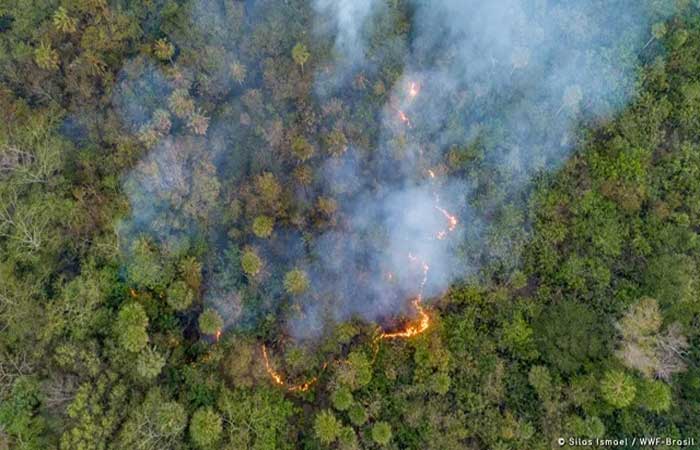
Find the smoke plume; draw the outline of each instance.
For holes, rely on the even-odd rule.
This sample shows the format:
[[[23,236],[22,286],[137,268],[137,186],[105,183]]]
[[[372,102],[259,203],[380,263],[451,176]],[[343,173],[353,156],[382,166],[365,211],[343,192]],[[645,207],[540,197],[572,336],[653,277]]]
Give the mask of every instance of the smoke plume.
[[[250,124],[274,130],[274,124],[254,109],[257,92],[226,81],[219,89],[227,100],[214,110],[206,137],[172,137],[160,141],[126,181],[134,224],[161,239],[174,232],[161,226],[174,215],[182,233],[205,232],[210,246],[206,300],[223,311],[232,309],[223,299],[235,298],[244,309],[238,326],[260,316],[260,311],[279,311],[281,303],[293,305],[285,320],[288,332],[301,339],[321,335],[326,324],[356,318],[383,323],[400,314],[411,314],[411,298],[437,296],[456,280],[478,273],[488,261],[513,270],[518,264],[517,236],[525,225],[511,209],[536,173],[558,168],[574,149],[580,124],[593,124],[606,120],[635,97],[636,66],[653,23],[674,13],[670,3],[632,0],[549,1],[545,0],[417,0],[400,3],[371,0],[313,1],[313,39],[330,43],[331,61],[316,61],[313,97],[319,108],[368,103],[380,97],[383,105],[376,112],[376,129],[354,131],[348,120],[325,118],[319,129],[343,132],[352,138],[318,166],[313,190],[296,189],[293,199],[304,205],[321,195],[333,198],[338,204],[329,225],[312,231],[288,224],[276,227],[273,239],[254,239],[223,225],[240,205],[241,184],[264,172],[283,173],[271,151],[276,139],[268,138],[266,146],[246,145]],[[237,258],[245,247],[254,247],[265,263],[265,273],[253,283],[241,274]],[[223,43],[228,22],[204,6],[193,9],[193,24],[207,31],[216,28]],[[293,267],[306,271],[311,287],[302,295],[287,296],[280,281]],[[138,98],[129,98],[125,121],[143,124],[155,106],[137,107]],[[245,45],[224,49],[219,61],[236,62]],[[206,80],[216,85],[226,72],[217,65]],[[401,29],[400,38],[379,39],[387,29]],[[219,180],[203,188],[195,185],[216,172]],[[143,201],[145,192],[156,196],[158,207]],[[144,70],[161,91],[161,77]],[[242,6],[233,15],[240,26],[244,12]],[[423,283],[423,263],[430,268]],[[272,18],[286,11],[282,4]],[[198,67],[186,70],[196,78]]]

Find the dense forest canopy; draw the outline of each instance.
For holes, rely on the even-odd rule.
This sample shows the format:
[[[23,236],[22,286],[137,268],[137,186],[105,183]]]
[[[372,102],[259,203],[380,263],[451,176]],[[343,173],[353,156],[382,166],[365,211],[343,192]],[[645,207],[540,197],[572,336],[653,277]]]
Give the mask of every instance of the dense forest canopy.
[[[669,449],[700,445],[700,2],[690,0],[33,0],[0,1],[0,449],[436,449],[558,449],[560,439],[669,438]],[[651,448],[631,441],[626,448]]]

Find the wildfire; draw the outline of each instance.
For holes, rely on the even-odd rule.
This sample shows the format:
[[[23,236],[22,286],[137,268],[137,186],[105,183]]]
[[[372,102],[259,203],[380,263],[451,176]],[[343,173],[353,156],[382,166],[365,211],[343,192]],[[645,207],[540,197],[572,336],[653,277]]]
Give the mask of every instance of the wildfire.
[[[216,342],[219,342],[222,332],[220,328],[219,330],[217,330],[215,334],[215,338]]]
[[[266,346],[263,343],[262,348],[262,352],[267,373],[275,384],[284,388],[291,392],[297,391],[300,392],[305,392],[317,381],[317,377],[314,377],[305,382],[298,384],[290,384],[284,380],[284,379],[272,366],[270,362]]]
[[[430,268],[427,262],[415,254],[409,253],[408,258],[411,263],[417,264],[421,267],[422,276],[416,296],[412,302],[414,308],[417,314],[417,322],[407,323],[403,329],[391,332],[383,331],[375,337],[373,342],[375,350],[375,359],[378,351],[380,340],[407,339],[424,333],[431,326],[431,319],[422,304],[425,287],[427,283]],[[305,392],[318,380],[316,376],[300,384],[290,384],[272,367],[266,346],[262,344],[262,352],[266,370],[274,384],[282,387],[291,392],[296,391]],[[438,232],[435,237],[440,240],[444,239],[455,230],[458,224],[458,218],[440,205],[439,195],[435,191],[435,209],[441,213],[447,222],[447,228]],[[410,82],[408,92],[408,100],[413,101],[420,91],[419,83]],[[400,120],[410,127],[411,123],[410,119],[402,110],[392,107],[396,112]],[[435,171],[429,169],[427,172],[431,179],[436,179]],[[385,275],[387,281],[391,282],[395,276],[390,272]]]

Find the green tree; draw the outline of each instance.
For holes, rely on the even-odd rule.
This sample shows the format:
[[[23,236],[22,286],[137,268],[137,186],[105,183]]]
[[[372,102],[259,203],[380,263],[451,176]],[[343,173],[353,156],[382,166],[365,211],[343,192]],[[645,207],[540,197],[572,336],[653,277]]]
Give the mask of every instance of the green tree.
[[[273,232],[274,224],[274,219],[268,216],[260,215],[254,219],[252,226],[253,231],[256,236],[260,238],[269,238]]]
[[[246,78],[247,74],[247,69],[245,65],[238,61],[233,61],[229,67],[229,71],[233,80],[240,84],[243,84]]]
[[[573,416],[567,419],[565,427],[569,433],[575,436],[590,438],[590,439],[601,438],[605,435],[605,425],[599,417],[595,416],[587,417],[585,419],[579,416]]]
[[[611,405],[617,408],[625,408],[632,404],[635,398],[637,389],[633,378],[624,372],[619,370],[611,370],[606,373],[601,381],[601,393],[604,399]]]
[[[71,33],[75,32],[77,28],[77,24],[76,20],[69,15],[67,10],[63,7],[59,7],[55,12],[53,16],[53,23],[57,30],[66,33]]]
[[[168,288],[166,294],[167,304],[177,311],[184,311],[192,305],[194,298],[194,293],[188,285],[183,281],[174,281]]]
[[[663,22],[658,22],[653,24],[651,29],[652,35],[643,48],[647,47],[655,40],[660,40],[666,35],[667,31],[667,25]]]
[[[168,106],[175,116],[181,119],[188,119],[195,111],[195,105],[187,90],[181,88],[173,91],[168,100]]]
[[[200,289],[202,280],[202,265],[195,257],[189,257],[182,260],[179,265],[179,270],[181,275],[186,283],[192,290],[196,292]]]
[[[347,363],[340,366],[337,373],[338,381],[343,385],[347,386],[354,391],[366,386],[372,380],[372,367],[371,363],[364,352],[356,350],[351,352],[348,356]]]
[[[222,411],[227,423],[226,432],[230,440],[229,449],[270,449],[291,450],[295,444],[289,439],[289,432],[292,427],[290,419],[295,412],[295,407],[285,396],[284,392],[278,389],[259,386],[255,390],[248,389],[224,390],[218,401],[219,407]]]
[[[251,249],[246,249],[243,253],[240,259],[241,267],[245,274],[251,277],[255,277],[260,271],[263,265],[262,261],[255,251]]]
[[[145,238],[140,237],[131,245],[131,259],[127,267],[129,278],[137,287],[158,290],[163,289],[169,282],[172,274],[166,269],[157,248]]]
[[[362,405],[358,403],[354,403],[348,410],[348,416],[350,420],[353,424],[357,426],[361,426],[365,424],[368,419],[368,416],[366,410]]]
[[[153,50],[154,54],[158,59],[166,61],[171,59],[175,52],[175,48],[166,38],[162,38],[155,41],[153,45]]]
[[[198,409],[192,416],[189,427],[190,438],[196,447],[205,450],[219,448],[217,447],[222,437],[223,425],[221,416],[209,407]]]
[[[201,332],[208,335],[214,335],[221,331],[223,327],[223,320],[217,311],[211,308],[206,308],[200,315],[198,321],[199,327]]]
[[[645,409],[658,414],[669,410],[671,406],[672,394],[670,386],[664,382],[659,380],[643,380],[639,383],[635,402]]]
[[[136,372],[142,379],[150,381],[156,378],[160,373],[166,362],[165,358],[153,348],[147,347],[140,352],[136,360]]]
[[[148,317],[143,307],[138,303],[132,302],[123,306],[120,310],[116,321],[114,327],[115,332],[122,347],[128,351],[136,353],[142,350],[148,342],[148,335],[146,330],[148,325]]]
[[[392,437],[392,431],[390,425],[385,422],[381,421],[374,424],[371,431],[372,438],[377,444],[382,445],[386,445],[391,441]]]
[[[325,145],[327,152],[331,155],[337,157],[341,156],[347,151],[348,147],[348,141],[346,136],[342,130],[336,128],[326,135],[324,137],[323,141]]]
[[[296,135],[298,136],[293,137],[291,146],[294,156],[302,162],[306,161],[312,157],[314,153],[314,147],[302,136]]]
[[[66,410],[67,417],[70,419],[66,424],[60,439],[59,449],[64,450],[101,450],[109,447],[114,440],[118,429],[125,415],[131,389],[118,380],[118,375],[110,371],[103,371],[96,379],[84,382],[79,386]]]
[[[308,278],[306,274],[303,270],[299,269],[294,269],[286,273],[284,280],[284,287],[287,292],[292,295],[299,295],[307,291],[309,287],[309,282]]]
[[[121,428],[118,438],[118,448],[122,449],[133,448],[140,448],[146,450],[158,450],[164,448],[180,448],[182,444],[182,436],[187,425],[187,414],[184,407],[179,403],[168,399],[158,387],[149,390],[143,402],[133,410]]]
[[[158,403],[155,408],[154,423],[156,430],[161,434],[165,436],[179,436],[184,430],[187,423],[187,415],[183,406],[176,402],[172,401],[165,401],[167,402]]]
[[[588,364],[602,355],[604,348],[602,343],[603,333],[600,322],[593,311],[588,307],[572,301],[565,301],[554,305],[549,306],[535,323],[535,341],[544,359],[565,374],[574,373],[585,364]]]
[[[260,196],[262,201],[270,208],[274,210],[279,209],[282,189],[276,177],[271,172],[266,172],[256,177],[255,183],[256,191]]]
[[[531,386],[534,388],[541,400],[545,401],[551,398],[553,391],[553,384],[550,373],[547,367],[543,366],[532,366],[528,375],[528,380]]]
[[[343,426],[340,431],[338,438],[338,448],[341,450],[358,450],[360,449],[358,440],[357,435],[352,427],[348,426]]]
[[[335,390],[331,396],[331,400],[334,407],[336,409],[339,411],[344,411],[348,409],[353,403],[353,396],[351,390],[344,386],[338,386]]]
[[[34,60],[37,65],[38,66],[43,69],[52,71],[58,69],[60,61],[58,52],[52,48],[50,43],[46,42],[42,42],[35,50],[34,55]]]
[[[322,444],[329,444],[335,442],[341,431],[342,426],[330,410],[324,410],[317,414],[315,419],[314,426],[315,435]]]
[[[46,441],[46,422],[38,413],[40,404],[40,390],[35,380],[25,377],[19,377],[12,383],[10,395],[0,403],[0,426],[8,440],[4,443],[12,448],[31,450],[38,450],[49,447]]]
[[[297,43],[292,50],[292,57],[295,63],[301,67],[302,73],[304,69],[304,66],[308,60],[311,55],[306,46],[301,43]]]

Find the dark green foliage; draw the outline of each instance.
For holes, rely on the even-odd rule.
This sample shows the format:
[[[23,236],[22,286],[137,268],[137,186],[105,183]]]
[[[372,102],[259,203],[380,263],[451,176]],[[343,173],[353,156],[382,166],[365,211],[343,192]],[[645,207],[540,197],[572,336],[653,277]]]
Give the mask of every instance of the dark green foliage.
[[[536,327],[536,333],[537,347],[540,351],[544,359],[565,374],[573,374],[585,366],[592,364],[596,359],[603,355],[604,347],[603,343],[604,337],[603,333],[607,331],[592,309],[581,304],[569,301],[553,305],[547,308],[538,321]]]
[[[46,444],[46,424],[42,417],[37,414],[40,403],[40,390],[35,380],[24,377],[16,379],[12,385],[9,395],[0,406],[0,423],[8,438],[8,444],[14,448],[31,450],[45,448]]]

